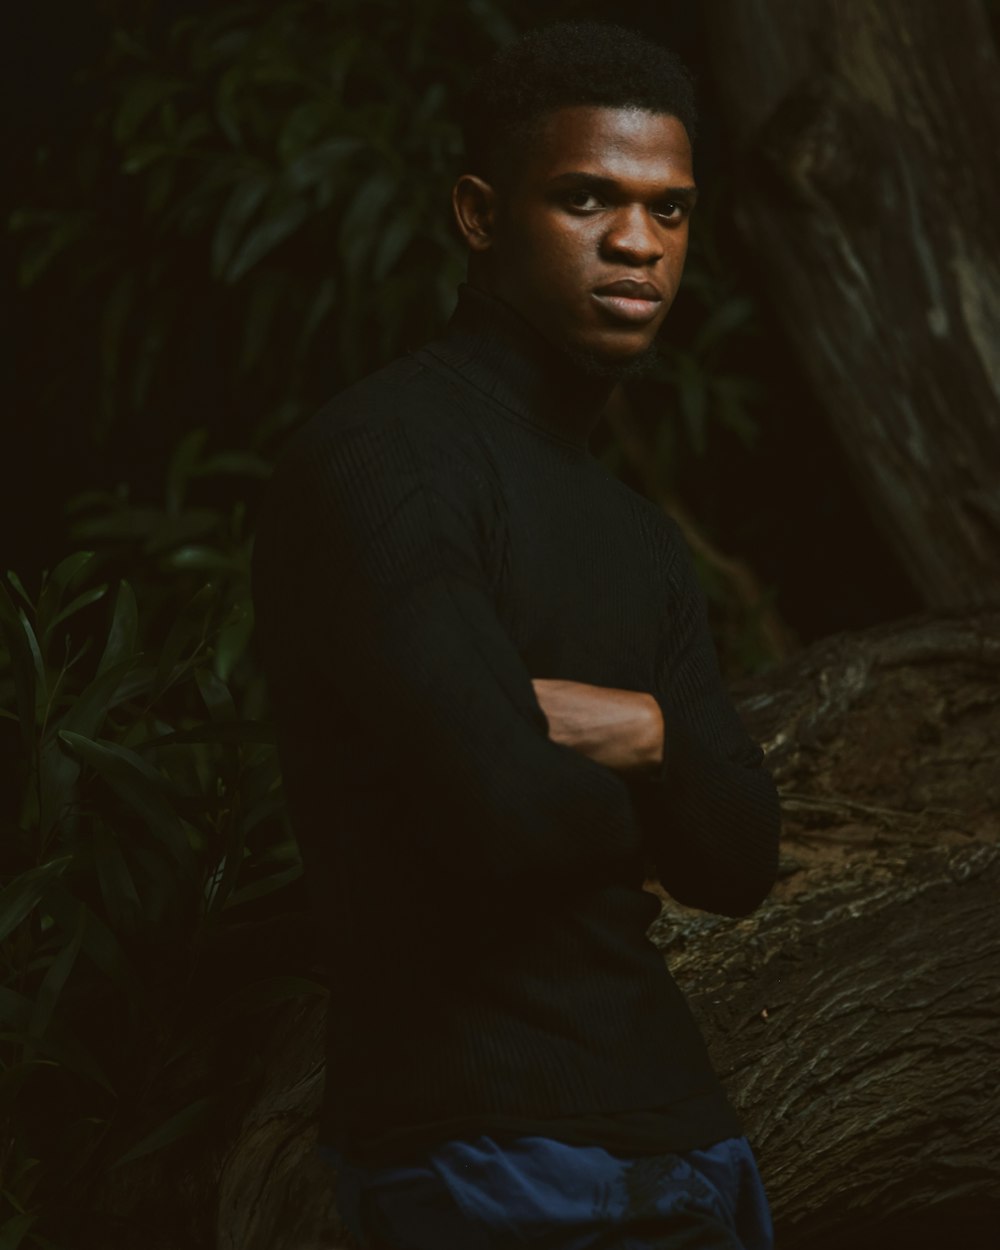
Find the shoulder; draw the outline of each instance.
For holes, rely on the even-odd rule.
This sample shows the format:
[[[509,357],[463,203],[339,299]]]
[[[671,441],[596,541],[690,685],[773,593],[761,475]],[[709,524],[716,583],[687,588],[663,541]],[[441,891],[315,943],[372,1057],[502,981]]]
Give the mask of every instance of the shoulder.
[[[298,431],[279,458],[275,477],[286,486],[306,488],[319,479],[349,487],[363,478],[369,490],[390,489],[395,478],[409,479],[413,474],[427,476],[453,473],[458,486],[461,472],[487,471],[489,455],[475,423],[463,409],[462,396],[447,378],[411,357],[400,358],[337,394]]]
[[[445,534],[467,532],[489,547],[502,521],[500,495],[491,459],[475,422],[448,381],[411,358],[401,358],[336,395],[297,432],[281,455],[263,501],[257,531],[262,546],[271,532],[310,547],[333,540],[339,534],[352,541],[389,540],[397,531],[403,539],[421,527]]]

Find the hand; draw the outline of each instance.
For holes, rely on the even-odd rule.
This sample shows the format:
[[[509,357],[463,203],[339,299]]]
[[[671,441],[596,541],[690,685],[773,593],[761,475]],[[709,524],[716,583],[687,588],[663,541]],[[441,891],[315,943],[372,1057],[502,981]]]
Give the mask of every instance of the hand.
[[[574,681],[542,678],[532,680],[536,695],[549,723],[549,738],[569,747],[599,763],[621,772],[644,771],[655,767],[662,761],[663,741],[663,720],[659,705],[651,694],[592,685]]]

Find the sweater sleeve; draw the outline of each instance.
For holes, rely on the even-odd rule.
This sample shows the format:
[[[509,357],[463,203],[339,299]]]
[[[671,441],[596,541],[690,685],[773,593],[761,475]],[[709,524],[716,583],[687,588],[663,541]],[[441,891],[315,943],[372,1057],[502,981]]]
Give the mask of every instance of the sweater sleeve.
[[[656,770],[630,781],[636,813],[643,831],[645,853],[652,861],[662,886],[681,903],[725,915],[747,915],[768,895],[776,877],[780,828],[780,807],[774,780],[763,766],[764,752],[748,735],[724,687],[708,625],[705,597],[684,539],[675,526],[670,599],[654,694],[664,719],[663,760]]]
[[[279,731],[296,704],[330,704],[365,751],[377,753],[386,764],[385,783],[402,794],[402,809],[419,815],[413,826],[430,839],[424,850],[449,875],[458,868],[467,884],[500,887],[591,867],[639,853],[641,837],[626,784],[619,776],[549,738],[547,721],[518,651],[497,617],[487,568],[497,522],[497,498],[482,465],[466,463],[456,447],[430,448],[405,431],[405,420],[358,428],[313,447],[273,482],[255,587],[263,614],[270,615],[268,683],[286,683],[274,701]],[[292,650],[308,652],[308,663],[288,663]],[[280,610],[263,613],[268,601],[280,595]]]

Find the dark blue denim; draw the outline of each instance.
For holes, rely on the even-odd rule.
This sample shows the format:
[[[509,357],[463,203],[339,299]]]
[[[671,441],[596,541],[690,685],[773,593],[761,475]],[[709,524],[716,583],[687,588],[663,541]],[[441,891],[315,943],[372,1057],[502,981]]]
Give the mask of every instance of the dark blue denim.
[[[683,1153],[621,1158],[599,1147],[571,1145],[532,1135],[501,1144],[484,1134],[474,1139],[444,1142],[413,1165],[373,1169],[350,1164],[332,1147],[319,1147],[321,1153],[337,1170],[337,1205],[342,1219],[363,1250],[504,1250],[524,1243],[548,1250],[773,1250],[773,1234],[768,1203],[750,1146],[744,1136]]]

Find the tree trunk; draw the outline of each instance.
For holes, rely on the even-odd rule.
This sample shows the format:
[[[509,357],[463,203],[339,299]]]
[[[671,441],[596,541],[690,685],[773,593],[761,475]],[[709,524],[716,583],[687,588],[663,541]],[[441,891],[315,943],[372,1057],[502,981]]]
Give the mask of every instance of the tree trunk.
[[[723,115],[733,141],[739,224],[759,263],[804,371],[824,405],[873,514],[928,605],[955,608],[1000,604],[1000,212],[1000,167],[995,154],[1000,125],[1000,68],[981,0],[937,4],[904,0],[708,0],[709,37]]]
[[[924,617],[821,641],[734,692],[750,732],[763,743],[782,792],[785,821],[780,878],[769,900],[752,916],[738,921],[682,908],[665,898],[656,881],[645,885],[666,900],[650,931],[701,1022],[714,1062],[743,1116],[771,1198],[781,1250],[878,1250],[899,1239],[911,1250],[937,1250],[946,1232],[968,1250],[991,1247],[1000,1210],[1000,1078],[996,1059],[1000,1032],[1000,769],[1000,612],[967,617]],[[106,1202],[158,1250],[345,1250],[350,1244],[337,1219],[329,1170],[312,1155],[322,1078],[322,1003],[307,999],[259,1023],[226,1051],[235,1070],[243,1053],[263,1075],[235,1127],[194,1154],[186,1145],[175,1173],[154,1157],[136,1162]],[[271,950],[303,948],[301,922],[291,917],[287,934],[274,924],[256,943]]]

